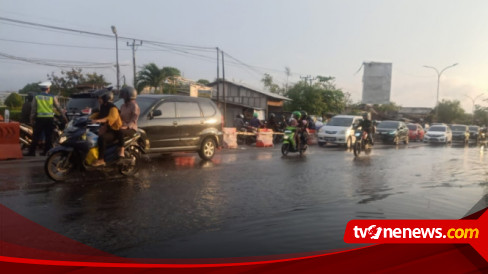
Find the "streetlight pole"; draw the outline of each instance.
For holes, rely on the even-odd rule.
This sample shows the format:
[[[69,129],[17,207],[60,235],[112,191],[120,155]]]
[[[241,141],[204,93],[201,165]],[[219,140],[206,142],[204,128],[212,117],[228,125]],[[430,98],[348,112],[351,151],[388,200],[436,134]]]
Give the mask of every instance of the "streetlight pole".
[[[439,72],[435,67],[429,66],[424,65],[424,67],[434,69],[436,72],[438,76],[437,87],[437,91],[436,108],[436,122],[438,118],[439,100],[439,92],[440,78],[443,72],[448,69],[457,65],[459,64],[457,63],[454,64],[449,66],[448,66],[443,69]]]
[[[118,37],[116,27],[112,25],[111,27],[112,31],[115,36],[116,40],[116,61],[117,83],[117,91],[119,91],[120,87],[120,82],[119,84],[120,79],[120,75],[119,77],[120,72],[119,68],[118,53]]]

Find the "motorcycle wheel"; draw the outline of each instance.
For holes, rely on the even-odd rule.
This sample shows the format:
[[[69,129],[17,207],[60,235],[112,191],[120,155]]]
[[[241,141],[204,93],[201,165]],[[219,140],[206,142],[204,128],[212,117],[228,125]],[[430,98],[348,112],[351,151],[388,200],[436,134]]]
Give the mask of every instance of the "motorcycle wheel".
[[[139,169],[140,153],[137,149],[129,148],[124,152],[124,159],[129,159],[131,160],[131,164],[127,165],[122,165],[120,168],[120,173],[125,176],[131,176],[135,175],[138,171]]]
[[[59,151],[50,155],[47,159],[45,163],[44,168],[46,173],[52,180],[57,181],[64,181],[68,178],[74,167],[73,163],[70,162],[68,157],[69,153],[65,151]]]
[[[287,143],[285,144],[283,144],[281,148],[281,151],[283,156],[287,156],[287,155],[289,152],[289,144]]]
[[[361,151],[361,145],[359,141],[356,141],[354,145],[353,150],[355,156],[359,156]]]

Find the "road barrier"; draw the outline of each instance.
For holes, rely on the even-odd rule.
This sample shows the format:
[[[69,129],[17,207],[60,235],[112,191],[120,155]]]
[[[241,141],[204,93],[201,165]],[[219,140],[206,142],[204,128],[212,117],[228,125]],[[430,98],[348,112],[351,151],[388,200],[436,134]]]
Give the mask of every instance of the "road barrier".
[[[273,145],[273,130],[264,128],[265,129],[258,129],[258,131],[256,139],[256,146],[259,147],[272,147]]]
[[[236,128],[223,128],[224,138],[224,148],[237,148],[237,137]]]
[[[317,134],[315,129],[307,129],[308,137],[307,144],[310,145],[316,145],[318,143]]]
[[[14,122],[6,123],[0,122],[0,160],[11,159],[22,159],[22,153],[19,141],[20,128],[20,124],[18,122]]]

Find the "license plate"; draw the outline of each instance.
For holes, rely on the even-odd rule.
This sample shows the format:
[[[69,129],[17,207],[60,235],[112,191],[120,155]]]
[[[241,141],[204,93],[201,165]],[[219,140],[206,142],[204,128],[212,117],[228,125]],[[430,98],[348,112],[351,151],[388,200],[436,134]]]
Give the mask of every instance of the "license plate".
[[[333,137],[327,137],[326,136],[325,141],[334,141],[337,139]]]

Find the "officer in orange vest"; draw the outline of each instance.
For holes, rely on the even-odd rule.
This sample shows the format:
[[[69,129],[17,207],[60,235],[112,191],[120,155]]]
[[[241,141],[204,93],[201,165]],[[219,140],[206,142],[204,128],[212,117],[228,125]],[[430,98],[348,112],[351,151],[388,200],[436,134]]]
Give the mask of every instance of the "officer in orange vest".
[[[61,108],[56,97],[50,94],[49,95],[51,83],[50,81],[39,84],[42,93],[36,96],[32,102],[32,106],[30,119],[34,129],[33,140],[29,149],[29,153],[25,156],[36,156],[35,151],[42,133],[44,132],[45,140],[44,152],[39,155],[43,156],[46,155],[47,151],[52,147],[52,135],[54,128],[54,106],[63,117],[65,121],[68,121]]]

